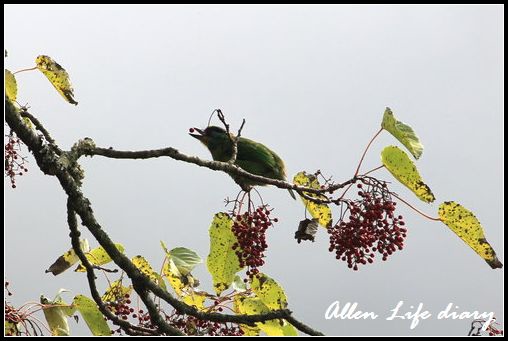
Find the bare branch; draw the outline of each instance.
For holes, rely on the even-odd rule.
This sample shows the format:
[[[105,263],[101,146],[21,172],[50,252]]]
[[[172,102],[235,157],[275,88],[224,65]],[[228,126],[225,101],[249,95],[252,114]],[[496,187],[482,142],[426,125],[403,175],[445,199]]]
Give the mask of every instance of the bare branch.
[[[233,136],[231,132],[230,131],[230,127],[227,123],[224,115],[220,109],[217,109],[218,118],[223,124],[226,130],[226,132],[232,144],[232,154],[231,158],[227,162],[233,165],[236,161],[237,156],[238,152],[238,142],[240,138],[241,134],[241,132],[245,124],[245,119],[243,119],[242,123],[238,131],[236,136]]]
[[[110,158],[123,159],[146,159],[162,157],[169,157],[176,160],[186,162],[217,171],[221,171],[230,174],[244,177],[259,183],[273,186],[284,189],[291,189],[299,193],[305,192],[309,193],[322,194],[329,193],[344,187],[354,181],[352,179],[340,184],[336,184],[320,189],[309,188],[292,184],[286,181],[269,178],[253,174],[246,171],[236,165],[225,162],[204,160],[194,156],[188,156],[171,147],[160,149],[136,151],[122,151],[109,148],[104,148],[96,147],[85,150],[87,151],[82,154],[90,156],[97,155]]]

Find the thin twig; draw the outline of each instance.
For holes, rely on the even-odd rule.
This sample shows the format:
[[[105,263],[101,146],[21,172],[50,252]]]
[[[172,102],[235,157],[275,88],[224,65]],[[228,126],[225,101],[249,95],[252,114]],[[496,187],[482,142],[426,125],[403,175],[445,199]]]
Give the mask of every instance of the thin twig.
[[[230,139],[232,139],[232,155],[228,163],[234,164],[236,162],[238,151],[238,143],[240,139],[242,129],[243,129],[245,123],[245,119],[243,119],[242,123],[238,131],[236,136],[232,138],[231,134],[229,134]]]
[[[358,175],[361,165],[368,150],[370,146],[377,136],[382,132],[384,128],[381,128],[372,138],[369,142],[363,153],[357,168],[355,172],[354,177],[355,177]]]

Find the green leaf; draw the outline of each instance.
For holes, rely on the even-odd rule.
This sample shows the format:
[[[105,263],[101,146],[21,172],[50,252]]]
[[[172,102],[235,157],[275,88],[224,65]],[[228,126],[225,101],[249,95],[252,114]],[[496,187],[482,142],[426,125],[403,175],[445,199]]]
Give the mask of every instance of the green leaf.
[[[332,215],[331,210],[329,206],[325,204],[319,204],[311,201],[301,196],[300,197],[306,208],[312,216],[313,218],[317,219],[320,225],[326,228],[330,227],[332,223]],[[317,177],[313,174],[308,174],[304,171],[303,171],[296,174],[293,179],[293,183],[297,185],[306,187],[314,189],[320,189],[321,186]],[[326,196],[312,193],[304,193],[309,196],[320,199],[327,199]]]
[[[282,309],[286,309],[288,304],[286,296],[284,290],[276,281],[265,274],[259,272],[258,276],[255,276],[252,280],[251,288],[258,298],[270,309],[275,310]]]
[[[36,58],[36,66],[48,79],[55,88],[63,97],[66,101],[72,104],[76,105],[79,103],[74,100],[74,96],[73,89],[70,82],[69,76],[65,69],[48,56],[41,55]]]
[[[246,297],[236,294],[234,302],[234,308],[237,314],[255,315],[268,313],[270,310],[259,297]],[[286,321],[282,319],[276,319],[263,322],[256,323],[256,326],[269,336],[293,336],[297,335],[296,329]]]
[[[418,198],[427,203],[433,202],[435,198],[428,185],[424,183],[413,161],[408,157],[406,153],[396,146],[389,146],[384,148],[381,154],[382,163],[393,176],[401,183],[415,193]]]
[[[43,307],[43,311],[45,318],[47,322],[52,335],[57,336],[66,336],[70,335],[70,330],[68,322],[69,310],[59,305],[65,305],[65,302],[60,298],[54,301],[51,301],[47,298],[41,295],[40,299],[40,303],[44,305],[58,305],[56,306]]]
[[[59,257],[57,259],[45,272],[47,273],[50,272],[55,276],[63,272],[79,261],[79,259],[75,252],[73,248],[72,248]],[[89,245],[87,239],[82,239],[80,242],[81,249],[85,253],[89,251]]]
[[[120,301],[124,299],[126,294],[130,294],[132,290],[132,286],[126,287],[122,285],[122,280],[119,280],[112,282],[101,299],[105,302],[109,302]]]
[[[210,252],[207,258],[207,264],[208,270],[212,276],[213,282],[213,286],[217,294],[227,289],[233,281],[235,274],[242,269],[239,264],[239,260],[231,246],[238,241],[231,229],[233,224],[232,219],[225,213],[216,213],[209,230],[210,240]]]
[[[445,224],[479,255],[494,269],[503,267],[503,265],[498,259],[495,252],[485,237],[483,229],[479,221],[473,213],[456,202],[443,202],[439,207],[438,213],[441,221]]]
[[[13,103],[16,101],[17,95],[17,83],[15,77],[9,70],[5,69],[5,93],[8,99]]]
[[[237,292],[242,293],[240,292],[245,292],[247,289],[246,283],[237,275],[236,274],[232,283],[232,288]]]
[[[73,304],[80,313],[85,321],[90,330],[94,336],[111,336],[111,331],[108,325],[98,307],[96,303],[91,299],[83,295],[76,295],[73,300]]]
[[[100,266],[108,263],[112,261],[111,257],[101,245],[100,247],[95,248],[85,254],[85,255],[89,262],[93,265]],[[123,254],[125,250],[123,245],[119,243],[115,243],[116,248]],[[75,271],[78,272],[86,272],[84,265],[80,264]]]
[[[202,260],[196,252],[190,249],[183,247],[176,247],[169,251],[168,254],[171,258],[177,268],[182,275],[186,275],[192,271],[196,265],[202,263]]]
[[[381,126],[390,133],[405,146],[416,159],[420,158],[422,154],[423,150],[423,146],[420,142],[414,131],[411,127],[396,119],[393,114],[390,108],[387,107],[384,113],[382,122]]]

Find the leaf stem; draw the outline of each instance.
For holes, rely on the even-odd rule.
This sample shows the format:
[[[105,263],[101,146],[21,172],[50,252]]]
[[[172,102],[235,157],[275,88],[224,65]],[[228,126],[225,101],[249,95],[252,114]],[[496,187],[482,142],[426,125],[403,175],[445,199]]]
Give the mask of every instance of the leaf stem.
[[[410,204],[406,201],[400,197],[396,194],[392,192],[390,194],[394,196],[401,201],[418,213],[428,219],[435,221],[441,221],[441,219],[439,218],[432,217],[424,213]]]
[[[32,68],[22,69],[17,71],[13,73],[13,75],[19,73],[23,72],[28,71],[36,70],[37,68],[37,66],[36,66]]]
[[[355,173],[354,176],[355,177],[358,175],[359,171],[360,168],[366,154],[370,146],[377,136],[382,132],[384,128],[381,127],[380,129],[372,138],[365,149],[362,156]]]
[[[377,167],[368,171],[369,172],[364,173],[363,176],[365,176],[375,171],[385,167],[384,165],[381,165]]]

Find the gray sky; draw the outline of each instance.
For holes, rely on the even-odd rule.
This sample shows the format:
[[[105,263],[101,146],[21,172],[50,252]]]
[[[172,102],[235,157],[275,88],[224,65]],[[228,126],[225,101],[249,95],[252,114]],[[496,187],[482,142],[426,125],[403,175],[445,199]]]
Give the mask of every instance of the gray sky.
[[[62,148],[69,149],[79,138],[92,137],[98,146],[137,150],[172,146],[189,155],[211,158],[207,150],[187,134],[188,127],[205,126],[212,110],[220,107],[235,128],[245,118],[244,136],[261,141],[276,151],[285,161],[290,178],[300,170],[320,170],[341,182],[352,176],[363,149],[378,128],[385,107],[390,106],[398,118],[414,127],[426,149],[417,166],[438,199],[426,206],[398,183],[392,187],[422,210],[435,216],[440,202],[454,199],[477,214],[500,260],[504,262],[503,227],[503,165],[504,19],[502,6],[7,6],[5,12],[6,67],[13,71],[33,65],[36,56],[47,53],[69,71],[79,104],[76,108],[64,101],[43,76],[37,72],[17,74],[19,102],[29,102],[31,112],[42,120]],[[493,270],[443,224],[429,221],[401,205],[409,230],[405,249],[383,262],[379,260],[354,272],[328,252],[328,235],[321,229],[316,242],[297,244],[292,236],[304,212],[303,205],[290,199],[285,190],[261,188],[263,199],[273,207],[280,221],[268,234],[267,264],[261,269],[285,287],[290,307],[299,319],[330,335],[466,335],[471,320],[438,320],[435,315],[452,302],[459,311],[492,311],[503,324],[503,270]],[[206,258],[209,249],[208,228],[214,213],[224,210],[223,198],[236,196],[238,188],[227,175],[172,160],[121,161],[96,157],[80,161],[87,172],[82,191],[90,198],[97,218],[115,241],[123,243],[129,256],[144,254],[157,268],[164,258],[158,242],[163,239],[170,247],[187,246]],[[65,196],[55,178],[42,175],[31,158],[28,176],[20,178],[15,191],[5,179],[5,278],[11,282],[15,305],[38,298],[41,293],[52,297],[60,287],[79,293],[89,294],[84,275],[69,271],[56,277],[43,272],[70,244],[65,214]],[[325,309],[335,301],[358,302],[360,310],[377,312],[377,320],[324,320]],[[421,303],[434,315],[411,330],[409,321],[385,321],[391,309],[402,299],[407,307]],[[372,147],[364,163],[364,171],[379,165],[379,152],[388,144],[399,144],[384,132]],[[204,265],[195,272],[209,291],[211,281]],[[70,323],[74,334],[87,333],[86,328]],[[393,181],[387,171],[379,171],[378,177]]]

